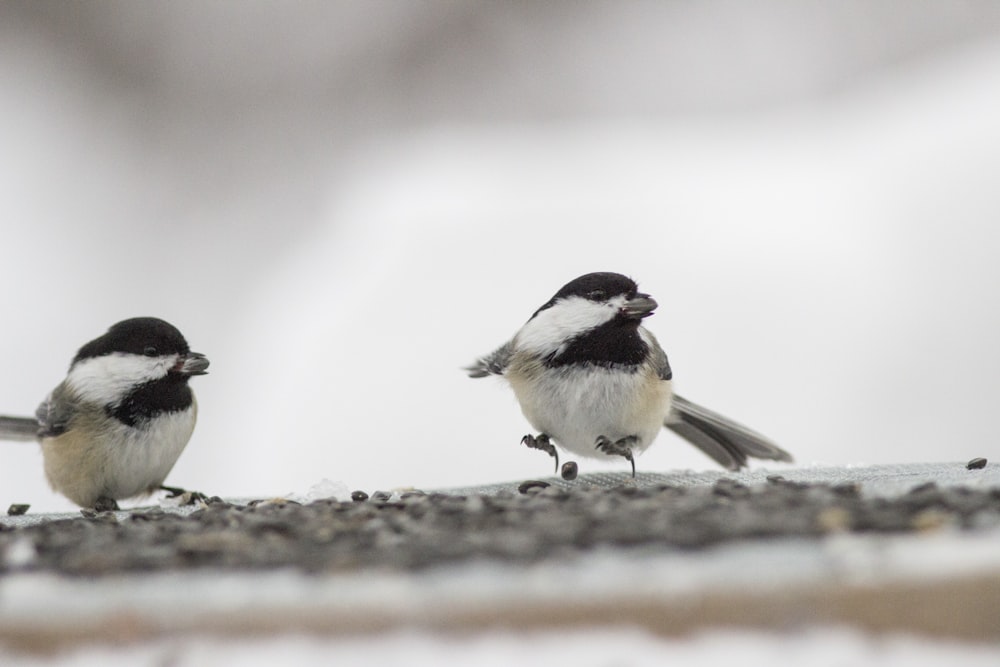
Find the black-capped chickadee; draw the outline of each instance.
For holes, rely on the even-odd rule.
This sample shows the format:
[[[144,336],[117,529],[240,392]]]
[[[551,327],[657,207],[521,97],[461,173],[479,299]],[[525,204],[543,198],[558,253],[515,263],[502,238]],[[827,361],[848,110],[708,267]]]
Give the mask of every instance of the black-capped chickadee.
[[[159,318],[143,317],[119,321],[103,335],[82,346],[73,359],[67,375],[38,408],[35,419],[20,417],[0,417],[0,439],[40,440],[46,476],[52,488],[80,506],[98,509],[117,509],[117,500],[151,493],[161,488],[176,492],[180,490],[161,486],[191,437],[196,422],[197,404],[188,382],[191,376],[205,374],[210,363],[204,355],[190,351],[188,344],[178,329]]]
[[[659,305],[647,294],[640,293],[634,280],[616,273],[590,273],[569,282],[535,312],[510,341],[466,369],[472,378],[501,375],[509,382],[529,423],[541,433],[523,437],[522,444],[548,452],[559,463],[554,443],[579,456],[618,455],[629,461],[635,474],[634,455],[646,450],[664,426],[683,437],[727,469],[737,470],[746,465],[748,457],[791,462],[791,455],[763,436],[723,416],[684,399],[672,391],[672,373],[666,355],[651,332],[640,324]]]

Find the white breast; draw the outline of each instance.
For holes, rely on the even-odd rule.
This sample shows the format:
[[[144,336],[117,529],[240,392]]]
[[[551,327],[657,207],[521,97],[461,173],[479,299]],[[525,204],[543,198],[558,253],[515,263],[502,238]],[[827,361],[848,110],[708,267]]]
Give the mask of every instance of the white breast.
[[[78,422],[67,432],[41,441],[46,475],[52,487],[82,507],[90,507],[101,497],[124,499],[152,492],[162,484],[187,444],[195,427],[197,408],[195,402],[188,410],[160,415],[146,428],[130,427],[115,420],[99,419],[97,412],[78,415]],[[100,433],[99,437],[92,439],[83,438],[81,433]]]
[[[143,429],[129,428],[123,424],[119,425],[121,433],[117,452],[108,458],[108,468],[105,483],[111,498],[128,498],[154,490],[162,484],[189,441],[195,425],[195,405],[190,410],[163,414],[156,418],[153,428]]]
[[[662,380],[653,373],[644,371],[631,373],[621,369],[573,366],[551,369],[535,362],[521,366],[512,365],[507,375],[524,414],[534,428],[548,435],[561,447],[580,456],[605,456],[594,449],[598,437],[603,436],[613,441],[635,435],[639,439],[631,448],[637,453],[645,450],[657,436],[669,411],[672,393],[670,382]]]

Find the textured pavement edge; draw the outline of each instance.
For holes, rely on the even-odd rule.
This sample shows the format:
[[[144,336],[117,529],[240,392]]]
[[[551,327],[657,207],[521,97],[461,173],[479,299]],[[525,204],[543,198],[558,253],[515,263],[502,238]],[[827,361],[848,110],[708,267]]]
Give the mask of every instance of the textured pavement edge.
[[[530,565],[462,564],[415,572],[368,571],[361,574],[308,575],[288,570],[263,572],[219,570],[75,578],[46,573],[10,573],[0,576],[0,642],[17,649],[40,652],[77,643],[135,641],[181,633],[244,636],[289,632],[346,635],[409,627],[459,633],[492,628],[537,629],[633,624],[662,635],[678,635],[709,627],[731,626],[789,631],[816,623],[844,624],[874,632],[911,632],[966,640],[995,641],[1000,637],[1000,529],[959,530],[947,529],[901,535],[834,534],[816,539],[745,540],[694,552],[630,552],[609,548],[564,562],[554,559]],[[892,497],[925,483],[1000,490],[1000,468],[992,463],[982,470],[965,470],[963,463],[839,468],[810,468],[742,473],[644,474],[637,484],[713,485],[720,477],[757,485],[773,474],[804,483],[859,483],[863,493]],[[621,475],[580,477],[584,483],[607,487],[631,482]],[[515,483],[451,491],[456,494],[509,492]],[[34,522],[66,517],[39,515]]]

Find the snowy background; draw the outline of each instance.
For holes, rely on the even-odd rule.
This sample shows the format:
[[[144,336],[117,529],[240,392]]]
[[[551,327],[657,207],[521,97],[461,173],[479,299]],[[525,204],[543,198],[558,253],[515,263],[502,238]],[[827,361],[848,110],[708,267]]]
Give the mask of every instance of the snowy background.
[[[363,489],[461,485],[548,475],[548,459],[517,444],[529,428],[501,380],[467,380],[459,368],[502,342],[565,281],[595,269],[629,273],[662,304],[648,324],[667,348],[680,392],[772,436],[804,464],[960,460],[1000,456],[992,418],[1000,392],[1000,3],[849,0],[844,2],[388,2],[3,2],[0,12],[0,414],[28,414],[62,377],[76,348],[126,316],[157,315],[174,323],[212,362],[211,375],[194,380],[201,408],[198,430],[167,482],[226,496],[261,496],[305,489],[323,477]],[[5,442],[0,450],[0,505],[29,501],[35,510],[72,508],[46,488],[37,446]],[[667,433],[637,463],[645,470],[713,467],[699,452]],[[584,471],[622,466],[587,460]]]

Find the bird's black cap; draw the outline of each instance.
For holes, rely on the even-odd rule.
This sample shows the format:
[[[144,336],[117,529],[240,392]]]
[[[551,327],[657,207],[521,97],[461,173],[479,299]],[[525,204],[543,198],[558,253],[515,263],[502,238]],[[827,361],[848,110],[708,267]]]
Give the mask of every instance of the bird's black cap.
[[[99,357],[115,353],[127,353],[150,356],[158,356],[170,354],[187,354],[190,350],[187,342],[179,330],[164,320],[152,317],[140,317],[124,320],[115,324],[103,335],[89,342],[80,348],[73,360],[73,364],[84,359]]]
[[[618,295],[625,295],[631,299],[638,294],[638,285],[631,279],[621,274],[610,272],[594,272],[579,277],[565,284],[549,301],[544,304],[534,313],[532,317],[552,306],[559,300],[576,296],[595,301],[603,301]]]

